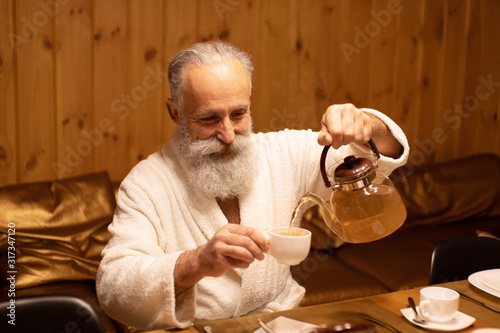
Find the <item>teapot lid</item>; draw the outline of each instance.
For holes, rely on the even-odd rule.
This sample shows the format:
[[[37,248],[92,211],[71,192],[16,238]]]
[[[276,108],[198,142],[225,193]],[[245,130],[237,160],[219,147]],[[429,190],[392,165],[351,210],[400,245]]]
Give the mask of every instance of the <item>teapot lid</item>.
[[[365,177],[372,174],[371,178],[374,178],[375,174],[371,172],[377,167],[369,158],[356,158],[353,156],[349,156],[344,159],[344,163],[337,167],[338,171],[338,178],[337,175],[337,170],[335,170],[334,179],[340,182],[353,182],[360,179],[367,178]],[[327,145],[323,150],[320,161],[320,169],[323,180],[326,187],[332,187],[326,171],[326,158],[328,151],[331,146]],[[370,147],[377,158],[381,158],[377,148],[372,140],[369,140]]]
[[[353,182],[364,178],[369,175],[375,170],[375,166],[370,159],[361,157],[357,158],[351,155],[344,158],[344,162],[335,169],[334,176],[336,182],[340,183]]]

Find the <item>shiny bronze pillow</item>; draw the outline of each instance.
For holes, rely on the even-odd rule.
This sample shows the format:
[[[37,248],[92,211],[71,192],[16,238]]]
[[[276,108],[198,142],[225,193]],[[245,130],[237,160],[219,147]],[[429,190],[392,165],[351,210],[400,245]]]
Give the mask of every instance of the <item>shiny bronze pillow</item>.
[[[482,154],[442,163],[432,164],[415,167],[408,165],[402,167],[394,171],[391,177],[401,196],[408,212],[407,220],[403,227],[426,225],[438,225],[444,223],[463,221],[469,218],[479,218],[500,216],[500,156],[493,154]]]
[[[0,189],[0,251],[1,255],[0,264],[2,283],[6,285],[10,276],[15,275],[15,285],[17,289],[58,281],[95,279],[97,268],[101,258],[101,252],[109,238],[107,227],[111,221],[115,206],[115,199],[112,185],[106,172],[102,172],[58,181],[11,185]],[[8,234],[12,234],[15,227],[15,234],[9,239]],[[15,258],[12,252],[15,247]]]

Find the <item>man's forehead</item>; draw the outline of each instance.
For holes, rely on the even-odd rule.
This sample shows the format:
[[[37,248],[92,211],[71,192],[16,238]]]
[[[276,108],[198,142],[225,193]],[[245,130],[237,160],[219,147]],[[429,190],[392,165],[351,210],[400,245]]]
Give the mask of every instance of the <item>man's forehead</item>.
[[[210,71],[221,73],[237,72],[242,73],[246,76],[248,76],[243,66],[239,60],[235,58],[227,59],[204,64],[190,64],[185,67],[184,72],[184,78],[189,75],[194,73],[201,72],[212,72]]]
[[[200,108],[194,112],[198,116],[205,116],[217,114],[221,112],[224,112],[226,110],[221,110],[214,108]],[[230,112],[237,111],[249,110],[250,108],[250,103],[246,103],[242,104],[238,104],[233,106],[229,106],[228,108]]]
[[[185,106],[191,105],[192,111],[197,113],[215,111],[222,109],[226,110],[232,110],[240,108],[248,109],[250,101],[250,91],[248,79],[246,73],[239,62],[228,62],[210,65],[191,67],[187,69],[184,82],[183,93]]]

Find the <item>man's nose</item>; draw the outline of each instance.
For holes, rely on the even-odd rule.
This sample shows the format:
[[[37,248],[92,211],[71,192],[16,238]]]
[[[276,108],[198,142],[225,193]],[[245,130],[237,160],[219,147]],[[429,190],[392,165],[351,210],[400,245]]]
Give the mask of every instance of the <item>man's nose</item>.
[[[220,127],[217,134],[217,138],[222,141],[229,144],[233,142],[235,138],[234,124],[232,122],[229,118],[224,118],[220,123]]]

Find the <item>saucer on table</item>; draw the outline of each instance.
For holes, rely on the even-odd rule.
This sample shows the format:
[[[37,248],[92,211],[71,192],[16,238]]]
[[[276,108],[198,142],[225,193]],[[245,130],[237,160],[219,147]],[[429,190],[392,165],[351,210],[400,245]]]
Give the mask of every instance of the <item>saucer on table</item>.
[[[411,308],[400,309],[405,318],[413,324],[418,326],[424,328],[440,331],[452,331],[464,329],[468,327],[474,323],[476,319],[468,315],[458,311],[455,317],[451,321],[444,323],[437,323],[428,321],[424,324],[420,324],[413,321],[415,314]],[[418,312],[418,306],[417,309]]]
[[[309,329],[316,328],[317,326],[309,323],[303,322],[289,318],[280,316],[266,323],[276,332],[287,332],[291,333],[300,332]],[[253,332],[256,333],[265,333],[265,331],[262,327]]]

